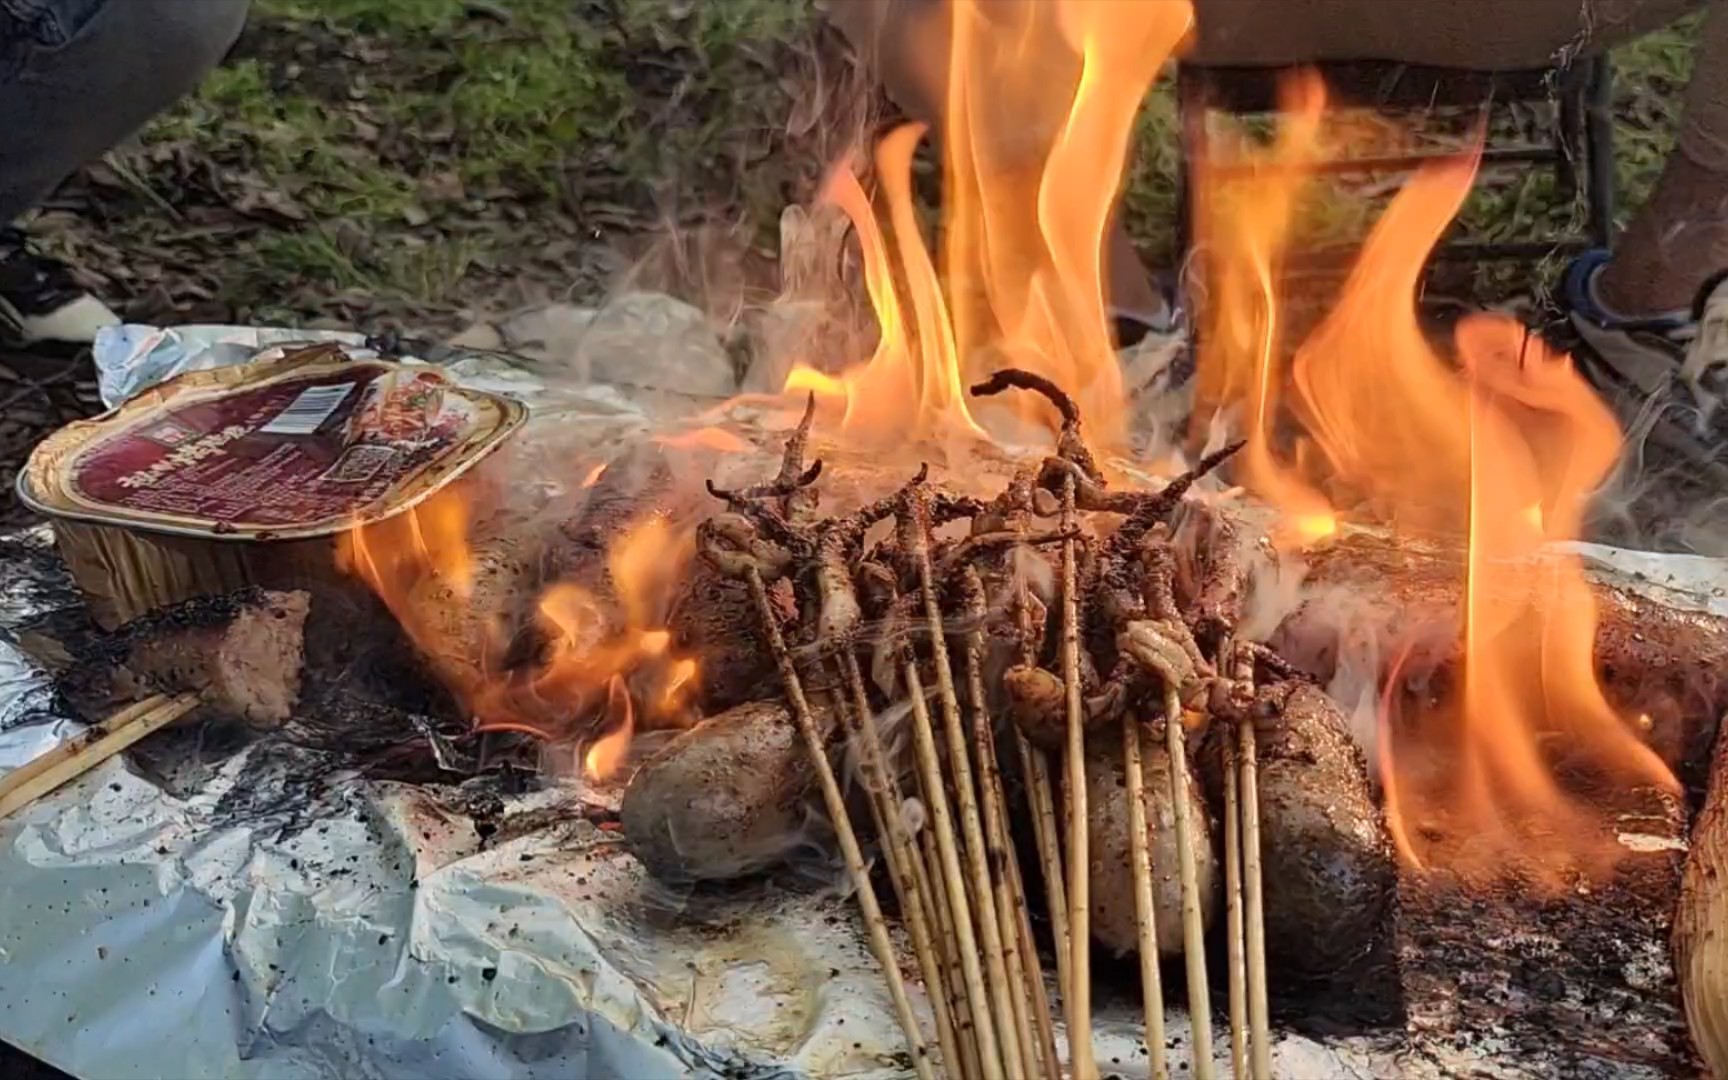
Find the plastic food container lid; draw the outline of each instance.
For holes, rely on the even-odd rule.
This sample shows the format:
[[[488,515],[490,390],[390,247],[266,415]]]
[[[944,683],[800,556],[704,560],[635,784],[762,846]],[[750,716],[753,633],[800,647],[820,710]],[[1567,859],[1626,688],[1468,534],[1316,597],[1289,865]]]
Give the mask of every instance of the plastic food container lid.
[[[17,480],[20,500],[46,516],[197,537],[249,541],[294,540],[337,534],[414,507],[474,465],[525,421],[527,407],[512,399],[455,385],[434,368],[349,358],[339,345],[319,345],[256,363],[183,375],[141,394],[98,418],[69,425],[40,443]]]

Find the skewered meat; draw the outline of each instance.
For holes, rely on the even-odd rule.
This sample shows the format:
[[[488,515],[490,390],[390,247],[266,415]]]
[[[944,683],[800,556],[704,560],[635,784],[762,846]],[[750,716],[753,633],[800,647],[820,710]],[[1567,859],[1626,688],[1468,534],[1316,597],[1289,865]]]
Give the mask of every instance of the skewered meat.
[[[142,616],[117,630],[108,641],[119,687],[138,696],[155,692],[196,692],[217,712],[259,727],[276,727],[287,720],[298,699],[303,661],[303,630],[308,611],[306,592],[277,592],[252,588],[225,595],[195,598]]]
[[[745,704],[710,718],[680,734],[642,765],[627,787],[621,806],[622,826],[631,850],[655,878],[669,882],[738,878],[776,863],[805,841],[809,816],[805,802],[815,780],[799,731],[785,706],[776,701]]]
[[[1128,790],[1120,738],[1113,729],[1089,740],[1086,761],[1091,869],[1091,928],[1094,939],[1121,957],[1137,951],[1138,943],[1130,842]],[[1146,736],[1143,740],[1142,763],[1147,792],[1146,819],[1151,841],[1152,887],[1159,952],[1165,956],[1179,956],[1183,949],[1180,881],[1169,760],[1161,741]],[[1189,773],[1190,816],[1196,830],[1194,845],[1203,919],[1210,927],[1218,905],[1220,886],[1219,864],[1211,838],[1210,817],[1200,796],[1199,778]]]
[[[1367,949],[1380,928],[1396,885],[1396,869],[1380,812],[1370,791],[1365,758],[1349,733],[1347,719],[1332,699],[1306,682],[1288,683],[1282,707],[1271,719],[1257,725],[1265,923],[1269,956],[1274,966],[1317,975],[1339,970]]]

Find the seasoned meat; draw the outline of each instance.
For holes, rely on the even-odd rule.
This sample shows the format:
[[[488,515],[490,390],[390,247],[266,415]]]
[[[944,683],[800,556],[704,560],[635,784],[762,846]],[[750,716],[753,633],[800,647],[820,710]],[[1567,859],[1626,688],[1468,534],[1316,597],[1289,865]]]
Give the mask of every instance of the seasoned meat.
[[[620,813],[628,846],[654,877],[667,882],[737,878],[769,867],[806,841],[810,817],[805,801],[815,781],[801,736],[787,708],[778,702],[758,702],[741,705],[704,721],[677,736],[639,768],[625,792]]]
[[[1088,740],[1087,773],[1092,938],[1121,956],[1136,952],[1138,941],[1130,846],[1129,807],[1121,741],[1114,727]],[[1183,953],[1180,874],[1178,865],[1169,759],[1161,739],[1142,737],[1142,765],[1147,789],[1146,816],[1150,837],[1154,908],[1159,952],[1166,957]],[[1209,927],[1218,908],[1221,883],[1219,863],[1213,844],[1210,818],[1200,792],[1198,777],[1189,772],[1190,816],[1196,830],[1195,849],[1204,920]]]
[[[1364,755],[1350,735],[1346,717],[1332,699],[1308,683],[1294,683],[1279,714],[1257,727],[1264,905],[1268,953],[1275,970],[1290,969],[1312,974],[1335,972],[1363,953],[1381,928],[1396,886],[1396,867],[1379,809],[1372,797]]]
[[[116,682],[138,693],[195,691],[218,713],[262,728],[285,723],[298,700],[303,662],[303,630],[308,611],[306,592],[277,592],[254,588],[220,596],[195,598],[146,615],[118,629],[107,643],[118,670]]]

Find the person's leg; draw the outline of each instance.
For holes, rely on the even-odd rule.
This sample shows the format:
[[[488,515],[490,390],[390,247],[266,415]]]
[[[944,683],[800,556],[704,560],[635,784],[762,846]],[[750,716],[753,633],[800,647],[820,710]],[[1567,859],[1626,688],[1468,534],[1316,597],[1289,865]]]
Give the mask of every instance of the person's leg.
[[[0,227],[32,207],[77,168],[114,146],[195,86],[222,58],[243,26],[249,0],[5,0],[0,3],[0,169]],[[29,340],[87,340],[94,323],[114,320],[102,305],[85,296],[50,263],[30,255],[13,229],[0,236],[0,320],[12,323],[13,336]]]
[[[1644,317],[1691,307],[1702,284],[1712,274],[1728,265],[1728,4],[1718,1],[1710,4],[1694,48],[1694,71],[1684,97],[1680,136],[1650,197],[1616,245],[1614,255],[1599,275],[1597,296],[1611,311]]]
[[[1485,71],[1542,68],[1571,56],[1594,54],[1667,25],[1707,0],[1335,0],[1196,0],[1196,39],[1188,62],[1225,66],[1279,66],[1328,61],[1385,61]]]

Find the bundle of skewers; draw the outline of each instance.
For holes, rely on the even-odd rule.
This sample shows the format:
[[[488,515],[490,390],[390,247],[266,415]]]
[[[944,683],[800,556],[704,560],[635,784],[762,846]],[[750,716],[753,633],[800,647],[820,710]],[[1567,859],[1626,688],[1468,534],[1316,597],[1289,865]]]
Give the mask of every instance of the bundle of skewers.
[[[1195,1077],[1214,1076],[1211,1003],[1204,939],[1216,864],[1204,803],[1194,794],[1193,747],[1209,736],[1222,762],[1224,877],[1232,1066],[1237,1077],[1271,1075],[1255,717],[1267,707],[1255,676],[1292,674],[1265,648],[1233,637],[1247,580],[1239,562],[1221,554],[1203,567],[1189,604],[1179,603],[1171,520],[1192,485],[1236,450],[1227,447],[1156,492],[1111,490],[1082,437],[1079,412],[1060,389],[1033,373],[1006,369],[971,391],[980,396],[1019,390],[1042,394],[1063,417],[1056,453],[1022,472],[991,502],[938,491],[924,468],[896,493],[844,515],[822,516],[815,487],[822,463],[803,464],[813,407],[790,439],[776,479],[745,490],[710,489],[727,507],[700,528],[699,547],[710,566],[746,585],[862,913],[869,940],[920,1077],[1095,1077],[1090,996],[1098,829],[1125,828],[1148,1052],[1154,1077],[1170,1076],[1160,970],[1161,924],[1177,923],[1185,966]],[[1017,810],[1030,820],[1068,1053],[1064,1063],[1029,896],[1010,830]],[[866,849],[878,853],[931,1008],[927,1027],[913,1006]],[[881,701],[904,703],[910,758],[883,729]],[[1127,796],[1100,791],[1099,758],[1120,765]],[[801,612],[789,621],[769,592],[788,580]],[[1153,814],[1173,816],[1173,852],[1154,841]],[[1109,535],[1093,536],[1082,514],[1117,515]],[[848,789],[856,776],[868,818],[856,822]],[[831,755],[831,737],[845,749],[839,771]],[[866,537],[887,521],[887,538],[870,544]]]

